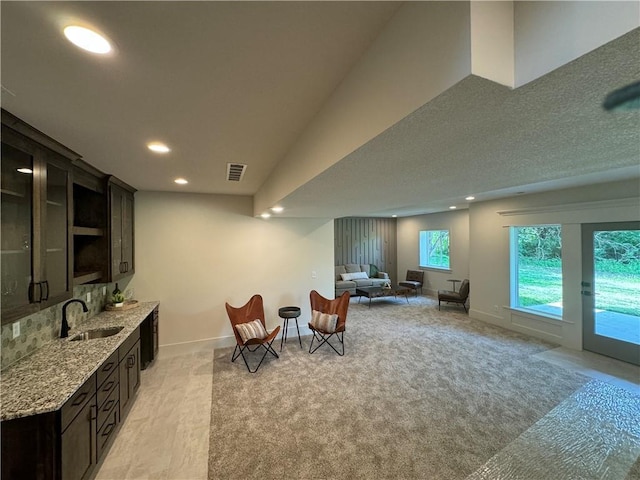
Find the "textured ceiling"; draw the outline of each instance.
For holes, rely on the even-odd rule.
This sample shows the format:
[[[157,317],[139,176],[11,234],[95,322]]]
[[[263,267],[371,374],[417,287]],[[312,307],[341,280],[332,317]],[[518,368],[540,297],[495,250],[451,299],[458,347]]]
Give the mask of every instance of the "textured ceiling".
[[[179,191],[248,195],[254,194],[308,123],[400,7],[401,2],[9,2],[1,1],[2,71],[2,106],[84,156],[86,161],[142,190]],[[512,90],[475,76],[468,77],[283,199],[286,216],[319,217],[405,215],[442,211],[471,193],[481,199],[639,176],[640,113],[606,113],[600,107],[605,94],[640,77],[640,33],[638,29],[519,89]],[[59,32],[74,17],[86,20],[115,40],[117,51],[111,58],[94,58],[69,45]],[[225,182],[226,162],[249,164],[242,183]],[[162,139],[174,147],[170,156],[160,157],[146,151],[145,142]],[[180,175],[191,180],[186,189],[171,182]]]
[[[623,179],[640,176],[640,111],[606,112],[600,107],[607,93],[640,78],[640,28],[524,86],[514,90],[475,76],[470,76],[390,128],[291,194],[281,202],[288,215],[326,217],[361,215],[373,216],[408,215],[446,210],[451,205],[466,207],[465,196],[474,195],[477,201],[507,196],[522,192],[528,193]]]

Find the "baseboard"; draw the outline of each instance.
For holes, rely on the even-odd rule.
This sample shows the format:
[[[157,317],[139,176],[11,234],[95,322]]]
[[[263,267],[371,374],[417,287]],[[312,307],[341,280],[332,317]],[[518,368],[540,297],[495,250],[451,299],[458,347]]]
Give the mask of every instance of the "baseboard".
[[[172,343],[159,345],[159,348],[183,345],[191,345],[206,342],[212,342],[214,349],[232,347],[236,345],[236,340],[234,335],[228,335],[230,336],[214,337],[189,341]],[[297,337],[298,333],[296,329],[295,321],[290,321],[287,330],[287,341]],[[302,325],[299,321],[299,331],[301,337],[313,334],[306,324]],[[281,331],[278,335],[277,340],[278,342],[284,331],[281,325]]]
[[[486,323],[506,328],[505,321],[503,317],[493,314],[485,312],[475,309],[469,309],[469,317],[475,319],[480,320]]]

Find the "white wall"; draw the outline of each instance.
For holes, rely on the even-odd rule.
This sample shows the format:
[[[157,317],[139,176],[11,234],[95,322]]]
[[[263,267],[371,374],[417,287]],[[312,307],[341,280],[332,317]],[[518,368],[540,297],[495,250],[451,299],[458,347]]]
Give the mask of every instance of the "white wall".
[[[220,340],[218,345],[233,344],[231,327],[225,310],[225,302],[240,307],[255,293],[260,293],[264,299],[268,330],[281,323],[276,311],[280,306],[295,305],[302,307],[301,325],[306,325],[310,315],[309,293],[313,288],[329,298],[334,294],[333,265],[333,220],[277,219],[253,218],[252,197],[150,192],[137,192],[135,200],[135,228],[136,272],[129,287],[134,289],[137,300],[160,300],[160,345],[215,338]],[[317,278],[312,278],[312,271],[316,272]]]
[[[448,212],[402,218],[397,220],[398,250],[398,278],[403,280],[408,269],[419,270],[419,231],[424,230],[431,230],[448,229],[450,233],[450,271],[440,271],[433,269],[424,269],[423,293],[434,295],[440,289],[451,289],[452,285],[447,279],[461,279],[469,278],[469,219],[467,209]]]
[[[635,180],[610,183],[532,195],[526,195],[472,204],[469,210],[469,235],[470,239],[469,268],[471,287],[470,316],[507,328],[536,336],[575,349],[582,349],[582,300],[580,294],[581,271],[581,223],[589,223],[640,220],[639,182]],[[562,321],[548,319],[534,315],[527,315],[509,309],[510,295],[509,225],[561,224],[563,241],[563,297],[564,317]]]
[[[514,10],[515,42],[515,86],[520,86],[537,78],[640,26],[640,1],[540,1],[534,2],[516,1]]]
[[[471,51],[472,73],[512,88],[514,87],[514,10],[513,1],[472,1],[470,5],[471,21]]]
[[[259,213],[268,209],[299,187],[450,87],[471,73],[470,16],[468,2],[407,2],[400,9],[308,126],[255,196],[255,212]]]
[[[451,237],[451,272],[425,271],[425,287],[430,295],[435,295],[438,289],[450,289],[449,278],[470,278],[470,317],[557,343],[578,350],[582,350],[582,299],[579,285],[582,280],[581,223],[640,221],[640,184],[637,179],[508,198],[470,204],[469,210],[439,213],[398,219],[398,272],[402,277],[407,269],[417,269],[419,256],[418,241],[419,231],[429,229],[449,229]],[[509,225],[561,224],[563,243],[563,320],[559,321],[510,309],[510,272]]]

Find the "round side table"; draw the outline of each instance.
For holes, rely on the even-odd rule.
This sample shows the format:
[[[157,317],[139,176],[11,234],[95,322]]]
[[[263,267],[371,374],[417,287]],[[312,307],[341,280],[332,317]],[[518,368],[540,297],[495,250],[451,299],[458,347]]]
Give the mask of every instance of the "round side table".
[[[279,316],[283,319],[284,323],[283,328],[283,332],[281,338],[281,345],[280,350],[282,352],[283,344],[286,343],[288,330],[288,323],[289,319],[295,319],[297,332],[299,340],[300,346],[302,348],[301,338],[299,333],[298,318],[300,316],[301,312],[300,308],[296,306],[285,306],[278,309]]]

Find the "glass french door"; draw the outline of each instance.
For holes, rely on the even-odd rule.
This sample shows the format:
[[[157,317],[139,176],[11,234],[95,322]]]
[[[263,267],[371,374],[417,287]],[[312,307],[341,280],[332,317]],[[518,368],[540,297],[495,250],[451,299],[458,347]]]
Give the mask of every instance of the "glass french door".
[[[583,349],[588,350],[640,366],[640,222],[620,222],[616,223],[583,224],[582,229],[583,278],[582,285],[583,311]]]

